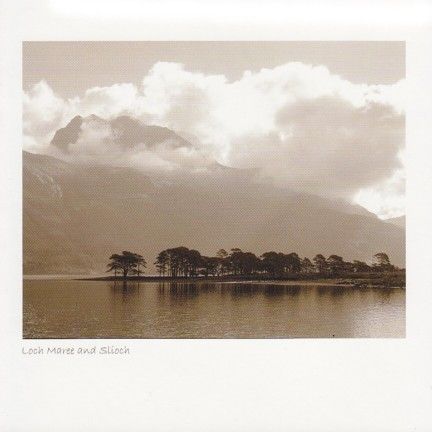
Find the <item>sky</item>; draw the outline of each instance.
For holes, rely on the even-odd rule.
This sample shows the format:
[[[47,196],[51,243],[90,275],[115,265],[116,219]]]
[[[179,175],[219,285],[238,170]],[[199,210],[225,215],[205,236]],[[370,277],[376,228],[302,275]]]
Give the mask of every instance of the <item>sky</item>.
[[[404,157],[405,139],[404,89],[405,85],[405,44],[401,42],[24,42],[23,47],[23,116],[24,150],[56,155],[50,143],[56,130],[66,125],[74,116],[95,114],[108,120],[120,115],[128,115],[146,123],[170,128],[195,143],[194,147],[172,150],[172,145],[150,150],[142,148],[132,154],[119,153],[116,160],[104,156],[115,153],[115,130],[98,122],[84,122],[78,143],[67,157],[90,161],[129,164],[139,168],[174,169],[185,166],[191,169],[203,169],[214,161],[236,168],[253,168],[259,171],[262,180],[325,197],[342,198],[365,207],[382,218],[404,215],[405,181]]]

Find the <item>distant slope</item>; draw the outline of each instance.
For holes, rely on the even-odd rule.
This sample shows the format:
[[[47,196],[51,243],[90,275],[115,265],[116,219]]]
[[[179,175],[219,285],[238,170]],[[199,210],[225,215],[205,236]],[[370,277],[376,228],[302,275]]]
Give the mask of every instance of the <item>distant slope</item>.
[[[405,215],[399,217],[387,219],[385,221],[386,223],[390,223],[397,226],[402,228],[405,229],[406,223],[406,219]]]
[[[303,195],[252,182],[250,172],[224,168],[216,165],[212,172],[181,179],[171,178],[150,178],[138,170],[100,166],[72,165],[51,157],[23,152],[24,272],[28,274],[102,272],[111,253],[127,249],[142,253],[150,265],[149,272],[154,271],[152,264],[159,250],[180,245],[198,249],[205,254],[213,254],[220,248],[238,247],[260,254],[267,250],[296,251],[302,256],[312,257],[318,253],[328,255],[335,253],[349,260],[353,259],[370,260],[374,253],[385,250],[396,265],[403,266],[405,243],[404,230],[370,215],[355,207],[307,195]]]

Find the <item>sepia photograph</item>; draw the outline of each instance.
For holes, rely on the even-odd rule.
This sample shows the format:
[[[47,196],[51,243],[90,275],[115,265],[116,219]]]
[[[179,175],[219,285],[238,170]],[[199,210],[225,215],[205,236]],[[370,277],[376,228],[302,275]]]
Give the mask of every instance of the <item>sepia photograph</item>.
[[[115,0],[6,0],[0,4],[0,195],[1,282],[0,299],[0,432],[377,432],[432,432],[432,283],[429,269],[432,261],[432,146],[432,3],[422,0],[311,1]]]
[[[22,45],[23,323],[23,339],[157,339],[405,338],[405,181],[406,177],[405,126],[405,42],[399,41],[24,41]]]

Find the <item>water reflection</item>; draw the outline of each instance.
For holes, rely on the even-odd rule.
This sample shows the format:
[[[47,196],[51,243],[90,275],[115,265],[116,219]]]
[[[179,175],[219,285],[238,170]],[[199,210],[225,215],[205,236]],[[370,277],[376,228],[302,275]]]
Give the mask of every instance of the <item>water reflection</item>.
[[[29,338],[50,337],[181,338],[216,338],[330,337],[403,337],[405,333],[405,291],[400,289],[353,288],[342,286],[308,286],[254,283],[209,283],[173,282],[145,283],[134,281],[89,282],[83,281],[53,281],[29,280],[24,282],[24,336]]]
[[[239,284],[233,284],[233,285],[230,290],[231,296],[234,298],[243,297],[245,296],[250,297],[260,291],[260,289],[259,285],[245,284],[247,283],[241,284],[243,283]]]
[[[135,281],[115,281],[113,282],[109,282],[109,286],[112,293],[112,298],[116,300],[120,299],[124,302],[130,302],[139,296],[140,283]]]
[[[376,292],[380,298],[381,304],[387,303],[388,304],[390,303],[392,295],[394,290],[391,288],[383,288],[378,290],[376,290]]]
[[[191,299],[199,295],[199,288],[197,284],[190,283],[176,282],[170,283],[164,283],[160,284],[159,288],[159,292],[162,296],[167,294],[174,300],[179,299],[177,300]]]
[[[115,292],[121,291],[125,293],[137,291],[140,287],[140,282],[136,281],[109,281],[108,286],[112,289],[110,290],[117,291]]]
[[[284,288],[284,292],[288,295],[294,297],[299,295],[301,291],[301,287],[299,286],[287,286]]]

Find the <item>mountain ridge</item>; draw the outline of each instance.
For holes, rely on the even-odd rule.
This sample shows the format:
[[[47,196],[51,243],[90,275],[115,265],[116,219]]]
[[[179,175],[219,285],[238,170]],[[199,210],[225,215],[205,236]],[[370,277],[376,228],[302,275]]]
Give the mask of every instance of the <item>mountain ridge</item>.
[[[149,149],[161,143],[168,141],[175,147],[185,146],[186,147],[193,147],[195,146],[170,129],[160,126],[144,124],[138,120],[126,115],[116,117],[107,121],[94,114],[84,117],[77,115],[64,126],[56,131],[51,141],[51,145],[65,153],[70,152],[70,146],[77,142],[82,131],[83,126],[93,123],[94,126],[103,127],[108,127],[115,132],[113,135],[113,140],[125,148],[130,148],[140,144],[145,144]]]

